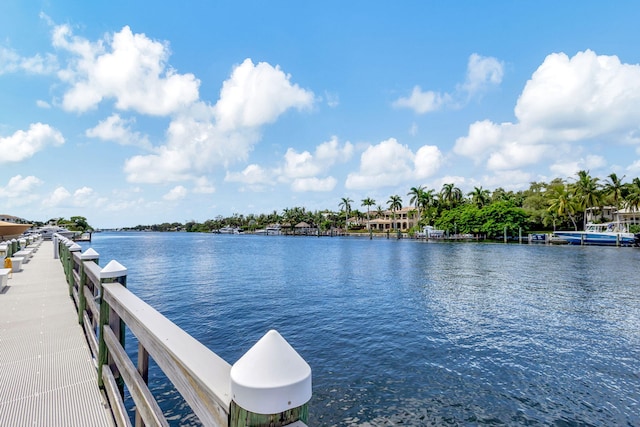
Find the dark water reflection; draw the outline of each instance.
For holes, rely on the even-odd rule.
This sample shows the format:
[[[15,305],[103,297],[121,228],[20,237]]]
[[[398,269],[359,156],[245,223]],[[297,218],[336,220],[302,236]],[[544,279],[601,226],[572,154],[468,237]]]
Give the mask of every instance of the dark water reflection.
[[[143,233],[103,233],[95,236],[92,246],[101,254],[101,265],[114,258],[129,268],[128,285],[134,292],[232,364],[268,330],[275,327],[312,366],[314,394],[310,404],[310,426],[463,425],[640,425],[640,285],[638,279],[640,250],[630,248],[564,247],[492,244],[452,244],[380,239],[310,238]],[[151,374],[154,391],[176,425],[198,423],[156,369]]]

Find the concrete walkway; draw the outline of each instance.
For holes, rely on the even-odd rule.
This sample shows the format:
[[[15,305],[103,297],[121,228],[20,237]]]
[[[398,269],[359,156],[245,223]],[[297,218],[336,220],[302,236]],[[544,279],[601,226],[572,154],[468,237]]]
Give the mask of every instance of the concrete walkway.
[[[29,262],[22,265],[22,271],[13,273],[13,277],[8,280],[8,285],[0,294],[0,426],[113,426],[111,413],[106,402],[97,385],[97,372],[81,327],[78,323],[74,304],[68,293],[68,289],[60,260],[53,259],[53,245],[51,241],[44,241]]]

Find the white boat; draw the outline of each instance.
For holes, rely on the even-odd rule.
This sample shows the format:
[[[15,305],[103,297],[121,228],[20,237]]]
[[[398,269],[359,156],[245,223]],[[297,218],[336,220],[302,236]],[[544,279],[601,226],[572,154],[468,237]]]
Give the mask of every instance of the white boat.
[[[417,237],[419,238],[434,239],[440,239],[444,238],[445,234],[445,230],[440,230],[434,229],[434,227],[428,225],[424,227],[423,226],[423,231],[417,233]]]
[[[268,227],[261,229],[255,231],[255,234],[262,235],[280,235],[281,233],[281,226],[278,224],[272,224],[274,225],[269,225]]]
[[[238,234],[242,233],[242,230],[240,228],[236,227],[229,226],[225,226],[225,227],[220,228],[217,232],[221,234]]]
[[[30,230],[29,234],[40,234],[44,240],[51,240],[54,234],[59,234],[64,237],[69,238],[73,238],[77,233],[74,231],[70,231],[64,227],[56,226],[44,226],[38,227]]]
[[[629,232],[625,224],[616,222],[598,223],[587,223],[584,231],[557,231],[553,234],[558,238],[566,241],[570,244],[601,245],[609,245],[630,246],[636,244],[636,238],[634,234]]]

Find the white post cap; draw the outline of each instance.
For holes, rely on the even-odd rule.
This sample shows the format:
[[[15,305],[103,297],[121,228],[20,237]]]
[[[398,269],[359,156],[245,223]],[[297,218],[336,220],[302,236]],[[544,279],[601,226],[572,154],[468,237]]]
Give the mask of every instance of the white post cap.
[[[92,248],[88,248],[85,252],[82,253],[80,258],[84,260],[91,260],[99,258],[99,254]]]
[[[78,244],[74,242],[69,246],[69,250],[70,252],[74,252],[81,251],[82,247]]]
[[[276,330],[270,330],[230,368],[232,399],[241,407],[248,411],[258,414],[275,414],[301,406],[311,400],[312,392],[311,369],[306,362]]]
[[[127,268],[123,266],[115,260],[111,260],[101,271],[100,276],[101,279],[110,278],[114,278],[124,276],[127,274]]]

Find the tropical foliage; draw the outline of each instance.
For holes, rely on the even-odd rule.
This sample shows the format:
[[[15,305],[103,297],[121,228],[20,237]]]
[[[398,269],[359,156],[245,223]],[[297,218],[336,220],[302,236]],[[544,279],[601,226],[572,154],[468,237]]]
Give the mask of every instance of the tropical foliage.
[[[510,235],[530,231],[549,231],[557,229],[578,229],[584,226],[585,209],[595,213],[596,218],[603,221],[602,212],[606,206],[640,211],[640,178],[634,178],[629,182],[624,182],[625,176],[620,177],[613,173],[602,179],[595,177],[583,169],[570,180],[555,179],[550,182],[532,182],[528,189],[516,192],[498,188],[490,191],[478,185],[465,195],[454,183],[445,183],[439,190],[422,186],[411,187],[407,193],[409,206],[416,219],[419,228],[428,225],[454,233],[466,233],[488,238],[502,238],[505,228]],[[240,227],[249,231],[277,223],[293,228],[298,223],[305,222],[323,232],[335,229],[353,232],[369,230],[372,219],[392,217],[392,229],[396,230],[396,216],[403,207],[403,200],[398,194],[390,196],[384,205],[376,205],[376,201],[369,196],[361,200],[362,212],[353,207],[354,201],[346,196],[337,201],[339,210],[308,211],[303,207],[284,208],[282,212],[274,211],[270,214],[248,215],[235,214],[230,217],[219,216],[201,223],[190,221],[183,225],[178,223],[142,226],[135,227],[135,229],[184,231],[212,231],[227,225]]]

